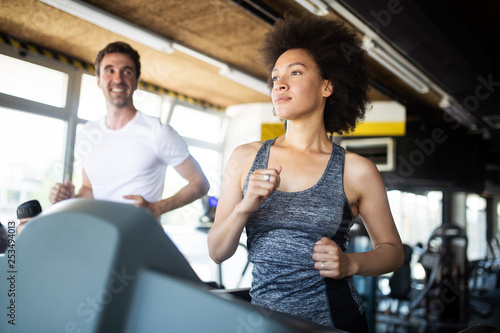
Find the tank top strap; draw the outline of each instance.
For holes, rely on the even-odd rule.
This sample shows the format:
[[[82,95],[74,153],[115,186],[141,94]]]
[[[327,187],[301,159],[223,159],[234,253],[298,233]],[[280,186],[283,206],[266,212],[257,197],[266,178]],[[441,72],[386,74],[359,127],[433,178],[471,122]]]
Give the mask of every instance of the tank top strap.
[[[340,170],[340,174],[343,175],[345,159],[345,149],[339,145],[335,143],[333,143],[332,153],[333,157],[333,163],[331,163],[330,168],[335,168],[338,173]]]

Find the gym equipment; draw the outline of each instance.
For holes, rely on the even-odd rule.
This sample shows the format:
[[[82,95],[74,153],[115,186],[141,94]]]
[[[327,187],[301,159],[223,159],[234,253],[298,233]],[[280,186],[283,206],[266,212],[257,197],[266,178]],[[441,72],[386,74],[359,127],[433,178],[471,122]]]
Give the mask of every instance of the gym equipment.
[[[0,321],[0,333],[21,332],[65,332],[92,333],[117,332],[341,332],[320,327],[286,315],[263,309],[232,296],[230,292],[211,289],[197,275],[154,218],[144,210],[129,205],[89,199],[72,199],[58,203],[31,220],[22,233],[15,239],[16,243],[10,258],[6,255],[0,256],[0,307],[4,312]]]
[[[421,297],[414,300],[413,307],[422,299],[428,326],[439,328],[455,327],[460,328],[464,326],[469,319],[469,290],[468,283],[469,279],[467,253],[467,237],[465,231],[457,225],[445,224],[435,229],[429,239],[426,251],[422,256],[420,261],[426,272],[426,278],[424,290],[420,293]]]

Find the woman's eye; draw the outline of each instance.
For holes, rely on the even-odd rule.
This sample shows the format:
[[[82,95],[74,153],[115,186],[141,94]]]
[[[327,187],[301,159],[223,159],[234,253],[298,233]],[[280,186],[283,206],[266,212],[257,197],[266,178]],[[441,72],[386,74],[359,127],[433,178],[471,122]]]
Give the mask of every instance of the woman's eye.
[[[278,80],[278,77],[276,76],[274,76],[270,79],[274,82]]]
[[[292,76],[298,75],[302,73],[299,71],[292,71]]]

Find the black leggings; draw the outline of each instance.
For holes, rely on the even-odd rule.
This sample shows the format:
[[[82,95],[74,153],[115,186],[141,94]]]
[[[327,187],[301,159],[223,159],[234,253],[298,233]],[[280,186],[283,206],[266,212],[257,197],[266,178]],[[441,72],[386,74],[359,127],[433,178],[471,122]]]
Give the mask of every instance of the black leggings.
[[[363,314],[356,318],[356,319],[345,325],[337,327],[338,329],[343,330],[350,333],[369,333],[369,329],[366,317],[366,316],[363,312]]]

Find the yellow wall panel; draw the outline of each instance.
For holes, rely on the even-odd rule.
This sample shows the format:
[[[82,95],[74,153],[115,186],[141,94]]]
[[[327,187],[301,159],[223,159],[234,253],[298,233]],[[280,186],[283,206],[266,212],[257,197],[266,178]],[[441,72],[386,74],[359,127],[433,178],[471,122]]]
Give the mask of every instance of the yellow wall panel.
[[[406,132],[406,127],[405,122],[369,122],[363,123],[357,125],[355,131],[345,136],[404,136]]]
[[[261,126],[261,141],[265,141],[269,139],[273,139],[285,133],[286,132],[284,126],[284,124],[280,123],[263,123]]]

